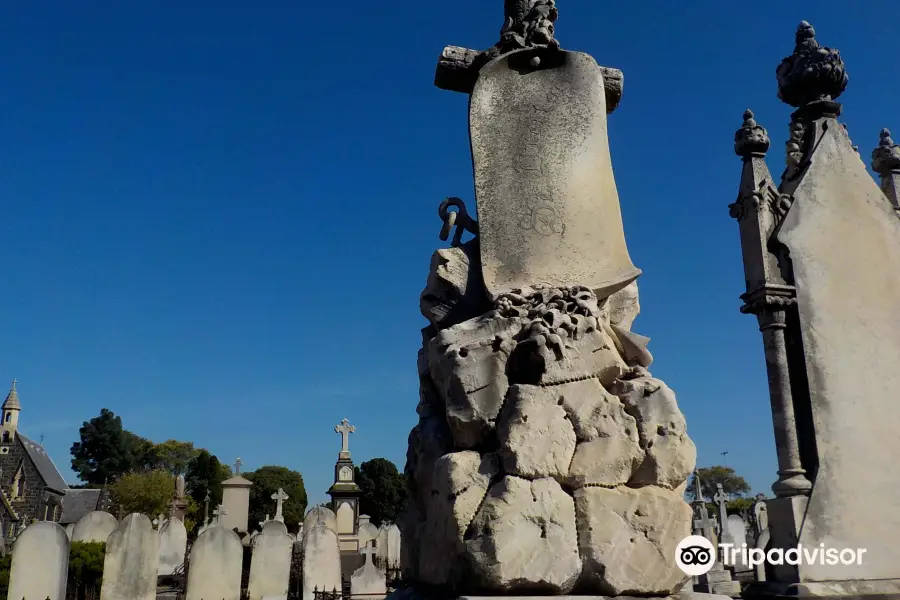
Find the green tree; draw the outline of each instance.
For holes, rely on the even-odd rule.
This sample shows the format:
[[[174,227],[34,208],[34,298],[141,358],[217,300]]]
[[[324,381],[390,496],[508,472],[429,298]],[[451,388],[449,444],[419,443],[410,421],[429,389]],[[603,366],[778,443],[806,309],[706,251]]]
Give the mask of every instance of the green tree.
[[[250,492],[250,510],[249,519],[252,526],[265,519],[266,514],[274,518],[276,507],[276,501],[271,498],[281,487],[289,498],[283,505],[283,516],[290,531],[296,532],[304,517],[308,500],[302,476],[299,472],[280,466],[264,466],[254,471],[241,475],[253,483]]]
[[[152,445],[148,452],[148,466],[154,470],[158,469],[168,471],[174,476],[186,474],[189,463],[198,455],[199,450],[195,449],[192,442],[182,442],[171,439],[159,444]]]
[[[407,487],[405,477],[390,460],[382,458],[374,458],[361,464],[356,470],[356,482],[362,491],[360,499],[360,513],[370,515],[372,524],[379,526],[387,522],[395,522],[403,508],[407,497]]]
[[[149,441],[123,429],[121,418],[105,407],[98,416],[84,423],[79,431],[80,441],[73,444],[71,448],[72,461],[71,466],[81,480],[87,483],[98,485],[114,481],[126,473],[143,467],[146,462],[146,454],[151,445]]]
[[[185,475],[185,485],[187,493],[199,507],[201,520],[207,492],[210,496],[210,514],[222,501],[222,482],[231,477],[231,471],[229,467],[220,463],[218,458],[205,449],[200,449],[194,458],[188,462]]]
[[[160,470],[145,472],[134,472],[126,474],[110,485],[110,491],[114,504],[123,514],[142,513],[152,517],[159,514],[166,514],[174,493],[174,478],[168,471]]]
[[[735,500],[750,492],[751,488],[744,478],[736,474],[733,468],[722,466],[713,466],[711,467],[697,469],[701,483],[704,500],[711,502],[717,490],[717,484],[722,484],[723,490],[730,500]],[[696,485],[693,476],[688,486],[686,494],[690,500],[694,499]]]
[[[85,597],[88,590],[99,592],[101,587],[103,569],[105,554],[105,542],[76,542],[71,543],[70,547],[67,589],[72,593],[72,597],[77,598]]]

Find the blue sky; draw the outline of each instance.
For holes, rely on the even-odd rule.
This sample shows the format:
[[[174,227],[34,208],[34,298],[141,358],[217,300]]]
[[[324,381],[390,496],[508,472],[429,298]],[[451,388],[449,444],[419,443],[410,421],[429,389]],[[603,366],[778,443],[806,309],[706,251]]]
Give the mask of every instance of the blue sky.
[[[229,462],[240,455],[247,469],[278,463],[303,472],[311,501],[324,501],[341,441],[333,426],[346,415],[357,427],[350,444],[356,462],[383,455],[402,468],[417,401],[416,353],[421,342],[418,300],[440,229],[436,208],[445,196],[473,197],[465,97],[432,86],[435,61],[446,43],[485,49],[496,41],[503,16],[501,0],[358,2],[83,2],[5,2],[0,9],[0,262],[2,266],[0,378],[19,378],[23,432],[39,438],[68,478],[69,450],[81,423],[110,407],[132,431],[155,440],[191,440]],[[744,285],[737,227],[726,209],[736,196],[740,166],[731,146],[744,109],[750,106],[771,135],[770,167],[781,173],[790,108],[777,101],[774,69],[793,46],[793,31],[802,18],[812,22],[822,43],[841,50],[850,75],[843,116],[867,163],[881,127],[900,127],[893,4],[887,0],[859,2],[769,0],[746,4],[718,0],[618,2],[561,0],[557,36],[566,49],[584,51],[625,73],[624,100],[609,121],[610,142],[629,248],[640,277],[642,313],[633,329],[652,338],[653,372],[675,389],[703,466],[726,462],[764,493],[775,478],[776,463],[761,341],[754,318],[738,312]]]

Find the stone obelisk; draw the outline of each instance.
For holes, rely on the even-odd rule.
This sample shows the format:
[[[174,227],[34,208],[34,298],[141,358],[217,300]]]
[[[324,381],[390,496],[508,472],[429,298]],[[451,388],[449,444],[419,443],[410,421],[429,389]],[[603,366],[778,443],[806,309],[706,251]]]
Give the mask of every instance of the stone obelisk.
[[[470,217],[461,198],[450,198],[441,203],[442,239],[453,237],[450,248],[436,251],[420,308],[428,320],[419,357],[420,388],[419,423],[410,434],[407,467],[412,497],[401,520],[403,578],[424,590],[433,585],[443,594],[474,595],[568,594],[665,595],[677,590],[687,579],[675,564],[675,546],[691,532],[692,513],[682,494],[697,454],[672,391],[647,371],[651,361],[646,338],[630,332],[638,307],[635,281],[640,274],[628,255],[607,137],[607,118],[621,98],[622,73],[599,65],[587,54],[562,50],[553,33],[558,14],[554,0],[507,0],[501,42],[484,52],[449,46],[440,56],[435,82],[441,88],[471,94],[469,118],[475,180],[477,220]]]

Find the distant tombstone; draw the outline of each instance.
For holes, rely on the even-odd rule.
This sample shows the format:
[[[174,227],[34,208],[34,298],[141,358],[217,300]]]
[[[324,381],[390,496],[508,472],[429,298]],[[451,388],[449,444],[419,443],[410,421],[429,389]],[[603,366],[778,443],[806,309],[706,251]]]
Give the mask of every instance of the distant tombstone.
[[[743,519],[738,515],[731,515],[727,517],[726,527],[728,535],[735,548],[740,549],[742,545],[747,546],[746,531],[746,525]],[[734,566],[735,572],[749,571],[751,569],[748,563],[744,560],[746,556],[746,552],[738,552]]]
[[[66,587],[69,559],[69,541],[63,528],[54,522],[45,521],[37,523],[29,527],[17,537],[13,547],[8,594],[8,599],[35,599],[64,600],[66,596]]]
[[[73,532],[75,527],[75,523],[70,523],[65,527],[65,531],[67,536],[70,541],[72,540]]]
[[[395,524],[391,524],[387,529],[387,568],[399,568],[401,560],[402,542],[400,528]]]
[[[375,566],[372,559],[373,555],[375,551],[370,540],[361,552],[365,557],[365,564],[351,574],[351,597],[362,597],[368,600],[381,600],[385,597],[387,592],[385,572]]]
[[[73,529],[72,538],[72,542],[106,542],[109,536],[118,526],[118,520],[112,515],[103,511],[95,511],[82,516],[75,525]]]
[[[158,576],[164,576],[172,575],[184,562],[187,542],[187,532],[185,526],[176,516],[166,522],[159,530],[160,545],[159,550],[159,559]]]
[[[373,542],[377,540],[378,532],[378,528],[370,522],[370,516],[366,515],[360,515],[358,521],[357,536],[359,545],[362,549],[371,541]]]
[[[129,514],[108,537],[106,544],[100,600],[155,600],[156,595],[159,558],[160,537],[147,516],[140,514]]]
[[[284,523],[277,521],[266,523],[261,532],[254,540],[248,586],[249,600],[262,600],[267,597],[286,597],[288,593],[293,546],[293,542]]]
[[[243,548],[240,537],[233,531],[216,526],[209,528],[196,539],[190,552],[186,600],[240,600]]]
[[[387,552],[388,544],[388,525],[382,525],[378,532],[375,542],[375,558],[376,566],[387,568],[388,562]]]
[[[768,530],[768,517],[767,504],[764,498],[756,502],[753,506],[754,522],[755,520],[758,536],[756,537],[761,537],[762,533]]]
[[[767,552],[770,540],[770,533],[768,529],[765,529],[760,535],[756,541],[755,548],[762,550],[763,552]],[[754,566],[756,581],[763,582],[767,580],[766,565],[766,561],[762,561],[762,563]]]
[[[337,533],[337,518],[334,512],[323,506],[316,506],[308,511],[304,520],[301,531],[305,532],[309,531],[317,525],[321,524]]]
[[[342,589],[340,552],[338,536],[334,530],[322,523],[317,526],[306,530],[302,543],[302,569],[303,573],[302,600],[315,600],[315,590],[327,592]]]

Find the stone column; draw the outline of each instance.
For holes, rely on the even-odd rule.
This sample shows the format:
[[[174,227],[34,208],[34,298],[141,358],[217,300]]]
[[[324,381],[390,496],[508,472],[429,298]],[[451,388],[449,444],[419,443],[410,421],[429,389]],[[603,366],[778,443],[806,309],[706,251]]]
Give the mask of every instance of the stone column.
[[[771,486],[777,497],[787,497],[807,494],[812,487],[801,464],[793,398],[791,389],[785,337],[786,321],[786,310],[784,306],[767,304],[756,313],[763,338],[770,398],[778,460],[778,480]]]

